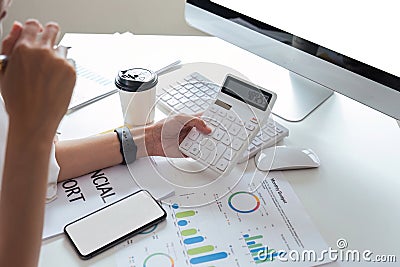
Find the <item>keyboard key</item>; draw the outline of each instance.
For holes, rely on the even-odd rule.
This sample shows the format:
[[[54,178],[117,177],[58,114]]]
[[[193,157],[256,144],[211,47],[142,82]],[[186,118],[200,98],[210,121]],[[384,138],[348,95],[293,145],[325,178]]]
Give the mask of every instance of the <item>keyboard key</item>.
[[[255,127],[256,127],[253,123],[247,122],[245,124],[245,128],[251,131],[254,131]]]
[[[175,111],[176,110],[179,111],[183,109],[185,107],[184,104],[180,103],[174,106]]]
[[[193,88],[194,87],[193,84],[189,83],[187,83],[183,85],[183,87],[189,90]]]
[[[191,107],[194,105],[196,105],[191,101],[189,99],[189,101],[185,103],[185,106],[190,108]]]
[[[194,95],[192,92],[188,91],[183,95],[187,98],[189,98]]]
[[[252,144],[254,144],[256,146],[261,146],[262,142],[262,140],[261,140],[257,137],[256,137],[252,140]]]
[[[167,101],[168,106],[169,105],[173,107],[179,103],[179,101],[173,98]]]
[[[174,95],[174,98],[178,100],[183,97],[185,97],[180,93],[178,91],[178,93]]]
[[[190,109],[194,112],[196,113],[200,111],[202,109],[198,106],[192,106]]]
[[[161,98],[162,100],[166,102],[167,101],[173,97],[168,94],[163,94]]]
[[[178,91],[174,89],[167,92],[172,96],[178,93]]]
[[[184,97],[178,100],[183,104],[184,104],[190,101],[188,98]]]

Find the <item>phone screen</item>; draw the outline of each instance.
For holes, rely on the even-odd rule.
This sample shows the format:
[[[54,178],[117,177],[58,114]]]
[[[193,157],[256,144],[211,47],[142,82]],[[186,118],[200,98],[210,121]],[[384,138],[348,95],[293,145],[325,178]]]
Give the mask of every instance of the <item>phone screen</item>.
[[[82,258],[89,258],[127,238],[136,233],[140,232],[154,224],[159,222],[166,218],[166,212],[161,206],[147,191],[141,190],[114,203],[84,217],[65,226],[64,231],[71,241]]]

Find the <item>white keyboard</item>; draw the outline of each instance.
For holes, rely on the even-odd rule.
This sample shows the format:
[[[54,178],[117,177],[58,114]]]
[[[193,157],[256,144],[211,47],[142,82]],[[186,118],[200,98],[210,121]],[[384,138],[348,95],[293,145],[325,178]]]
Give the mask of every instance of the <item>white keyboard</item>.
[[[175,84],[170,85],[166,88],[162,88],[162,91],[159,96],[158,105],[170,112],[193,114],[197,114],[204,111],[215,99],[220,89],[220,85],[218,85],[202,75],[196,72],[194,72]],[[277,122],[269,118],[267,123],[263,126],[241,157],[239,158],[238,163],[241,163],[254,156],[263,148],[273,146],[284,138],[289,135],[289,130]]]

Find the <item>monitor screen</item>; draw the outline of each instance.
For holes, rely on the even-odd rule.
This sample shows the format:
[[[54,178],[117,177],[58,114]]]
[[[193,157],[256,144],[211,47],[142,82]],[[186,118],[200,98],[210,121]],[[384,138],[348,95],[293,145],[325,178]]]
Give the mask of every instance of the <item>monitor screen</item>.
[[[365,104],[397,119],[400,119],[400,110],[398,106],[400,99],[400,59],[400,51],[397,47],[395,25],[400,25],[400,20],[396,12],[395,1],[386,2],[368,1],[361,3],[354,1],[339,1],[322,3],[318,1],[276,1],[254,0],[249,1],[227,0],[188,0],[186,6],[186,18],[189,24],[199,29],[228,41],[258,55],[310,80]]]

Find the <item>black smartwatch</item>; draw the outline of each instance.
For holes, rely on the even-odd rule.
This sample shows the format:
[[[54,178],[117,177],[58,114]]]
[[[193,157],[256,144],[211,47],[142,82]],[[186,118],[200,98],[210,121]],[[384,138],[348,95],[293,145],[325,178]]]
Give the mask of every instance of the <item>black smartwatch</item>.
[[[134,141],[130,131],[128,127],[121,127],[123,128],[118,128],[113,131],[117,133],[117,134],[120,144],[120,150],[123,160],[121,164],[129,164],[135,161],[136,159],[137,151],[137,147]]]

